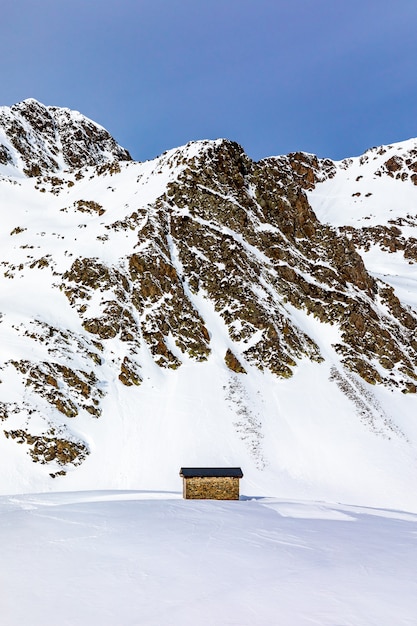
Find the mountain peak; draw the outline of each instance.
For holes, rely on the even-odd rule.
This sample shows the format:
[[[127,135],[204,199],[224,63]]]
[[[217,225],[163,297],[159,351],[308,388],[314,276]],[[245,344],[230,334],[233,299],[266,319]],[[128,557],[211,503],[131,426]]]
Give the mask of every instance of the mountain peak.
[[[76,111],[65,108],[44,105],[32,97],[11,106],[0,108],[0,165],[6,175],[25,175],[31,177],[67,169],[79,169],[86,166],[100,165],[111,162],[131,160],[130,154],[116,142],[114,138],[101,126]]]

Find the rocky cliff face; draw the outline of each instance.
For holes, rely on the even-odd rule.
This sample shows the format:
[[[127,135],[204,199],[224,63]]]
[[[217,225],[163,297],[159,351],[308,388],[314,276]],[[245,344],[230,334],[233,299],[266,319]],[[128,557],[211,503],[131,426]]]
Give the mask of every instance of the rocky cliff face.
[[[388,147],[368,152],[359,163],[349,160],[337,163],[301,153],[253,162],[236,143],[224,140],[197,142],[169,152],[152,162],[136,164],[105,130],[76,113],[30,100],[0,111],[0,162],[2,169],[1,306],[0,331],[6,346],[0,361],[0,418],[7,441],[24,444],[32,460],[46,466],[48,476],[61,476],[84,461],[95,450],[93,421],[104,419],[109,394],[122,394],[136,388],[140,404],[141,387],[166,372],[192,366],[203,372],[203,364],[221,357],[217,367],[229,373],[224,398],[239,417],[234,425],[259,470],[269,462],[261,451],[260,421],[243,386],[258,371],[270,374],[277,382],[293,378],[301,363],[310,362],[327,366],[329,383],[347,397],[372,430],[378,418],[388,432],[407,438],[372,395],[375,388],[415,394],[417,371],[416,310],[398,297],[391,282],[367,268],[365,253],[374,244],[387,253],[400,251],[410,266],[416,262],[415,216],[407,210],[388,223],[356,224],[326,218],[331,202],[323,208],[321,190],[351,172],[360,189],[348,192],[351,203],[366,197],[369,170],[359,170],[372,160],[372,179],[392,178],[415,189],[416,147],[392,156]]]

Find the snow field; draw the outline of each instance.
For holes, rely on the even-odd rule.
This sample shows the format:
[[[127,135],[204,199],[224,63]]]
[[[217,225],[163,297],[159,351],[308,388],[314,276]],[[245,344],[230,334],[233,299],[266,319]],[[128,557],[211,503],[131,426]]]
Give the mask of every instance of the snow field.
[[[6,626],[55,626],[89,626],[95,622],[105,626],[197,626],[312,626],[412,626],[417,612],[417,584],[415,576],[417,553],[417,515],[395,511],[327,504],[323,502],[289,501],[274,498],[241,500],[237,502],[183,501],[177,493],[127,492],[95,492],[4,497],[0,499],[0,534],[2,546],[0,577],[2,604],[2,623]]]

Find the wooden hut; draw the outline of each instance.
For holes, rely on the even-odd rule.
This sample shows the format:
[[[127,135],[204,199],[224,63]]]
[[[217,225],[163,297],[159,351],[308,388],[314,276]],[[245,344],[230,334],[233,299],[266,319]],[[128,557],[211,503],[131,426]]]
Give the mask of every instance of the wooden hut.
[[[191,468],[187,467],[180,470],[180,475],[183,479],[183,497],[186,499],[205,499],[228,500],[239,500],[239,481],[243,476],[242,469],[237,467],[229,468],[207,468],[203,467],[195,468]]]

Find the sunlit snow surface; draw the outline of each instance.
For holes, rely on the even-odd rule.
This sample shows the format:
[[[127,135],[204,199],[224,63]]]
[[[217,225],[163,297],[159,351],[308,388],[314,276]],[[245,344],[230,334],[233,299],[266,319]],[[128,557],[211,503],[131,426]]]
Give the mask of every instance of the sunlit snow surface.
[[[412,626],[417,622],[417,515],[395,511],[316,502],[282,500],[274,498],[242,499],[238,502],[184,501],[178,493],[124,491],[102,492],[98,491],[0,497],[0,538],[2,549],[0,565],[1,623],[5,626],[92,626],[277,626]]]

